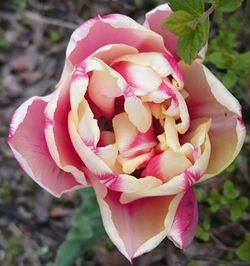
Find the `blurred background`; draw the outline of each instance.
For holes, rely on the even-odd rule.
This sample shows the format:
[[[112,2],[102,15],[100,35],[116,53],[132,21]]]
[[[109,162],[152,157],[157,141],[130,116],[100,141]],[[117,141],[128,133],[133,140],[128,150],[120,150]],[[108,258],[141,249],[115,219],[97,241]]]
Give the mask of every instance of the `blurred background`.
[[[146,1],[140,0],[101,1],[89,0],[0,0],[0,265],[5,266],[29,265],[34,266],[46,265],[55,266],[83,265],[89,266],[102,265],[115,266],[130,265],[116,249],[104,234],[93,193],[89,190],[66,194],[60,199],[54,198],[38,186],[21,170],[5,142],[11,117],[15,109],[28,98],[35,95],[44,95],[53,91],[62,71],[65,49],[71,33],[82,22],[95,14],[120,13],[131,16],[139,22],[143,22],[145,13],[157,5],[167,1],[151,0]],[[250,206],[249,202],[250,186],[249,164],[250,160],[250,133],[249,129],[250,119],[250,54],[249,50],[250,46],[250,1],[245,1],[240,9],[223,17],[216,13],[211,19],[211,37],[206,64],[224,83],[227,87],[239,100],[243,107],[243,112],[248,131],[243,150],[234,163],[217,178],[196,187],[196,193],[199,204],[199,225],[195,239],[189,249],[184,252],[177,249],[168,239],[151,252],[134,261],[134,266],[213,266],[250,265]]]

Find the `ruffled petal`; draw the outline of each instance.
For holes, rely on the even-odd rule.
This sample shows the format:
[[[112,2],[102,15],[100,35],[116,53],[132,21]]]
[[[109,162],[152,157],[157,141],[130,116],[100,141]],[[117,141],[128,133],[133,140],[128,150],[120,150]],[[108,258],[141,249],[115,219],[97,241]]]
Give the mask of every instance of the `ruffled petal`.
[[[68,191],[82,187],[85,182],[84,174],[82,173],[81,183],[75,179],[73,175],[62,170],[57,166],[50,154],[45,138],[44,131],[47,122],[44,113],[47,103],[51,96],[45,97],[34,97],[30,99],[18,108],[13,117],[10,128],[10,132],[8,138],[8,142],[16,158],[24,170],[32,178],[41,186],[52,194],[58,197],[63,193]]]
[[[134,258],[139,256],[146,252],[150,251],[158,245],[167,235],[172,225],[178,205],[183,195],[182,193],[176,196],[168,196],[145,198],[139,199],[127,204],[120,203],[120,193],[108,189],[99,182],[94,180],[93,184],[101,211],[101,213],[105,229],[112,241],[126,258],[131,262]]]
[[[242,123],[241,107],[238,101],[208,69],[199,62],[195,62],[190,66],[181,62],[180,66],[184,74],[185,84],[185,90],[188,92],[189,96],[186,100],[188,107],[191,119],[202,118],[211,118],[212,122],[209,132],[209,136],[211,144],[211,154],[208,167],[206,173],[201,180],[204,180],[217,174],[227,167],[232,162],[239,152],[243,144],[245,136],[245,129],[243,121]]]

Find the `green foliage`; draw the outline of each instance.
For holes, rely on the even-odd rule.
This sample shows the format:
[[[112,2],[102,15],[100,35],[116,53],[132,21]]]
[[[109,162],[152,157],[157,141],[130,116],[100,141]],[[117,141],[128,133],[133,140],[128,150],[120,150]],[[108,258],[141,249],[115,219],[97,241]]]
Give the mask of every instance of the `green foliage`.
[[[245,240],[240,246],[237,250],[236,253],[237,254],[239,258],[248,263],[250,263],[250,234],[247,234],[245,238]]]
[[[184,36],[193,31],[193,29],[195,26],[197,20],[196,16],[193,15],[182,10],[177,10],[179,11],[174,12],[172,16],[165,22],[165,26],[174,33],[180,36]]]
[[[236,221],[245,217],[246,215],[246,211],[249,205],[249,199],[245,197],[240,195],[240,192],[236,189],[234,185],[231,181],[227,180],[224,184],[223,186],[223,190],[221,194],[215,189],[212,189],[209,193],[209,197],[208,195],[207,201],[209,204],[211,213],[214,213],[218,211],[221,206],[229,207],[230,211],[230,217],[232,221]]]
[[[246,214],[246,210],[249,204],[249,199],[246,197],[239,197],[236,201],[231,204],[230,217],[232,221],[236,221],[240,219],[245,218]]]
[[[196,232],[196,236],[198,239],[203,241],[206,242],[210,239],[210,235],[211,221],[209,215],[207,215],[201,224],[199,224]]]
[[[242,4],[244,0],[212,0],[212,4],[213,2],[214,4],[219,11],[226,12],[232,12],[239,8]]]
[[[184,10],[189,13],[197,17],[198,16],[202,15],[204,11],[204,1],[202,0],[185,0],[187,1],[179,0],[170,0],[169,3],[170,6],[173,11]]]
[[[60,33],[61,32],[59,32],[55,30],[51,30],[49,33],[49,40],[52,42],[56,42],[60,41],[62,37]]]
[[[179,38],[177,46],[177,53],[186,63],[191,64],[201,49],[206,43],[208,41],[209,33],[209,16],[216,10],[216,21],[222,22],[223,18],[223,12],[231,12],[240,7],[243,1],[244,0],[208,0],[210,1],[202,0],[170,0],[169,2],[170,6],[174,12],[167,20],[164,24],[167,29],[177,35]],[[219,68],[228,69],[228,65],[233,61],[239,61],[232,54],[220,53],[219,52],[210,55],[210,61],[219,66]],[[232,86],[236,83],[236,79],[233,71],[228,71],[225,76],[224,79],[227,85]],[[247,62],[247,63],[243,63],[245,69],[248,62],[248,55],[243,56],[243,57],[243,62]],[[206,11],[205,9],[205,2],[212,4]]]
[[[223,194],[225,203],[229,203],[233,200],[234,200],[238,197],[240,193],[239,192],[235,187],[233,183],[229,180],[226,180],[223,187]]]
[[[209,21],[207,18],[206,21],[201,23],[198,23],[194,31],[193,29],[189,34],[180,37],[177,46],[177,52],[178,54],[186,63],[191,64],[192,62],[196,57],[198,53],[205,44],[206,43],[209,30]]]
[[[232,89],[237,83],[245,87],[247,86],[249,82],[250,58],[250,52],[240,53],[237,51],[238,47],[238,41],[245,27],[243,22],[238,20],[233,16],[228,19],[227,22],[219,24],[219,31],[217,36],[211,40],[206,58],[206,62],[212,64],[219,70],[218,75],[222,82],[228,89]]]
[[[211,212],[214,213],[218,211],[220,207],[221,203],[221,197],[217,190],[213,189],[212,189],[209,194],[208,200],[208,204],[209,202]]]
[[[49,265],[58,266],[68,266],[73,265],[74,262],[95,243],[97,239],[104,235],[104,231],[97,202],[96,201],[95,194],[92,189],[88,188],[81,191],[80,193],[83,199],[83,204],[78,210],[73,218],[71,227],[66,237],[65,241],[59,248],[57,254],[55,263]]]

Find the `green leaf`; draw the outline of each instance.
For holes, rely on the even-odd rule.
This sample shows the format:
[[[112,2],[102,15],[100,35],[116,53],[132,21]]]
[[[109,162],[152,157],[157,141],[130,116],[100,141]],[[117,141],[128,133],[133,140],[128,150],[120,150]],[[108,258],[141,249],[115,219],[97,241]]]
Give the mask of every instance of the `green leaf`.
[[[236,190],[234,185],[231,181],[227,180],[224,184],[223,189],[223,193],[225,197],[229,200],[233,200],[237,198],[239,195],[239,191],[237,189]]]
[[[182,10],[181,10],[174,12],[167,20],[164,24],[167,28],[167,29],[176,34],[179,36],[183,36],[188,34],[189,33],[194,29],[195,29],[197,22],[196,23],[197,20],[195,16]]]
[[[169,2],[170,6],[173,11],[183,10],[189,13],[194,15],[199,16],[203,14],[205,8],[203,0],[170,0]]]
[[[207,18],[206,21],[198,24],[195,30],[184,36],[181,36],[177,45],[177,52],[178,54],[186,63],[191,64],[194,59],[196,58],[198,53],[205,44],[208,38],[209,30],[209,21]]]
[[[245,240],[241,245],[236,251],[237,256],[244,261],[250,263],[250,251],[249,253],[250,247],[250,234],[247,234]]]
[[[213,2],[215,3],[216,9],[222,12],[231,12],[239,8],[242,4],[244,0],[214,0]]]
[[[224,84],[226,88],[230,89],[235,85],[237,81],[237,77],[236,74],[231,71],[229,71],[223,76],[222,81],[223,85]]]
[[[244,53],[238,54],[236,58],[236,62],[235,62],[237,69],[243,70],[247,69],[245,70],[250,70],[250,52],[246,52]]]
[[[72,224],[70,229],[63,244],[59,247],[54,265],[55,266],[70,266],[74,264],[77,258],[81,256],[85,252],[94,244],[97,239],[104,235],[104,230],[98,206],[93,189],[89,188],[82,190],[79,192],[83,199],[83,203],[81,207],[77,211],[72,220]]]
[[[221,201],[220,201],[221,199],[220,194],[214,189],[212,189],[209,194],[208,200],[208,204],[209,202],[211,212],[215,213],[219,209]]]

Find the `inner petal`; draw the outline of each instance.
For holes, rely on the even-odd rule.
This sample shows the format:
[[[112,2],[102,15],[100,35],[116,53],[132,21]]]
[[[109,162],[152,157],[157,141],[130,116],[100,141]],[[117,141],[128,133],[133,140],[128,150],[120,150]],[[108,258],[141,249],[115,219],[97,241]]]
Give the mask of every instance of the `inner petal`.
[[[113,125],[116,142],[118,146],[119,154],[119,158],[120,162],[124,168],[125,172],[129,172],[131,173],[140,166],[147,161],[153,156],[152,149],[157,143],[157,142],[154,136],[154,132],[152,126],[148,131],[144,133],[138,131],[136,127],[130,122],[127,113],[122,113],[115,116],[113,120]],[[128,161],[131,161],[130,169],[128,169]]]

